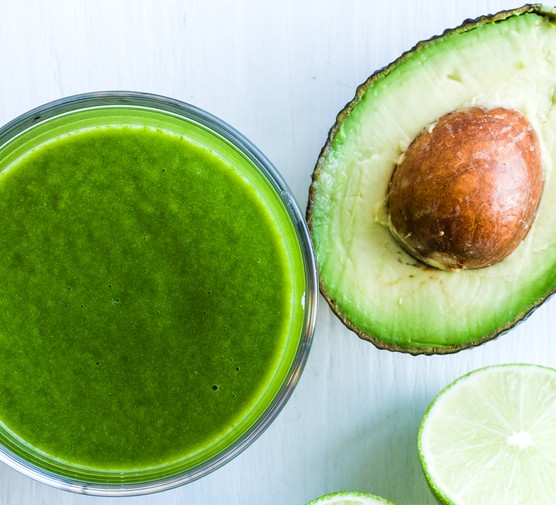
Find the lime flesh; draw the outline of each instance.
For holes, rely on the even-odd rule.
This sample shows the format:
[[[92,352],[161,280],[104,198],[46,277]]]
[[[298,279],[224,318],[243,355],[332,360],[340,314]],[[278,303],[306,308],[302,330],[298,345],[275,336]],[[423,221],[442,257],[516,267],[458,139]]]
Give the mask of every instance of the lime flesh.
[[[392,502],[371,494],[354,492],[338,492],[336,493],[331,493],[316,499],[306,504],[307,505],[396,505]]]
[[[513,364],[486,367],[463,376],[444,389],[430,405],[422,421],[418,440],[419,454],[426,479],[433,493],[441,503],[453,505],[553,505],[556,500],[556,370],[535,365]]]

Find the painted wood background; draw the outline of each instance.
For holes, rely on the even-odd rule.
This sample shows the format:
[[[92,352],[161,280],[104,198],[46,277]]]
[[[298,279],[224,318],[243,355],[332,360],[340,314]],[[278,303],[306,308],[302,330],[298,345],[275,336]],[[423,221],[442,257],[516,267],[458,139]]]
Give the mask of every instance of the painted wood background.
[[[291,187],[301,207],[305,207],[312,168],[336,113],[353,97],[357,84],[419,41],[457,25],[465,19],[521,5],[505,0],[262,0],[0,0],[0,120],[2,124],[33,107],[61,97],[87,91],[121,89],[157,93],[189,102],[222,118],[249,137],[277,166]],[[370,491],[404,505],[434,505],[422,475],[416,449],[417,428],[427,405],[442,387],[461,374],[491,363],[528,362],[556,366],[556,300],[549,301],[513,332],[478,348],[448,356],[418,357],[378,350],[345,329],[321,300],[313,349],[296,391],[273,425],[239,457],[211,475],[182,488],[150,496],[118,500],[121,505],[302,505],[311,498],[336,490]],[[104,505],[116,500],[75,495],[38,484],[2,465],[0,469],[0,504]]]

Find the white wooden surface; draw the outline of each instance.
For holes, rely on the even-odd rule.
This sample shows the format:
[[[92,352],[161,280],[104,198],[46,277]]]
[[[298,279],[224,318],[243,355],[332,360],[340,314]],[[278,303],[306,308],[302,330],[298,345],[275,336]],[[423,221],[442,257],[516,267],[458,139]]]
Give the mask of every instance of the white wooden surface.
[[[505,0],[204,0],[145,0],[0,0],[0,124],[31,108],[56,98],[86,91],[120,89],[158,93],[187,101],[218,115],[244,133],[267,154],[283,174],[304,209],[313,165],[337,112],[351,99],[359,82],[419,41],[481,14],[521,5]],[[450,356],[416,357],[377,350],[345,329],[321,300],[314,344],[304,374],[288,405],[261,438],[231,463],[207,477],[179,489],[140,498],[120,499],[118,503],[148,505],[302,505],[311,498],[336,490],[372,491],[403,505],[430,505],[434,503],[422,476],[416,449],[418,425],[428,403],[443,386],[463,373],[491,363],[528,362],[556,366],[556,300],[549,301],[528,320],[507,335],[485,345]],[[38,484],[0,465],[0,504],[107,504],[115,500],[74,495]]]

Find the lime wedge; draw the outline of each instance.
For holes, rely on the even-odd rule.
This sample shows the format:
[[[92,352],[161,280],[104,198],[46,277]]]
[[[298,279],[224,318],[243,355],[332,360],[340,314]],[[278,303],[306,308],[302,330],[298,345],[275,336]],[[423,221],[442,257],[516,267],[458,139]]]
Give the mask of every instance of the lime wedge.
[[[392,502],[371,494],[354,492],[339,492],[326,495],[309,502],[305,505],[396,505]]]
[[[421,423],[418,444],[420,459],[427,482],[440,503],[454,505],[553,505],[556,501],[556,370],[535,365],[513,364],[486,367],[475,371],[458,379],[443,390],[430,405]]]

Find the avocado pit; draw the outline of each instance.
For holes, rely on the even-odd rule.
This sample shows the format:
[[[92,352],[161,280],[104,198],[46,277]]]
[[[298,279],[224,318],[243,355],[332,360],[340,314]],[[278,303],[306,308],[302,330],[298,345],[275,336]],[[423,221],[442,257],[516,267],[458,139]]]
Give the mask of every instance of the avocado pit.
[[[407,252],[428,265],[445,270],[480,268],[499,262],[513,252],[525,237],[535,218],[543,189],[543,174],[540,148],[536,132],[526,117],[517,110],[499,107],[490,109],[471,107],[446,114],[424,130],[415,138],[401,158],[392,175],[387,196],[390,231]]]

